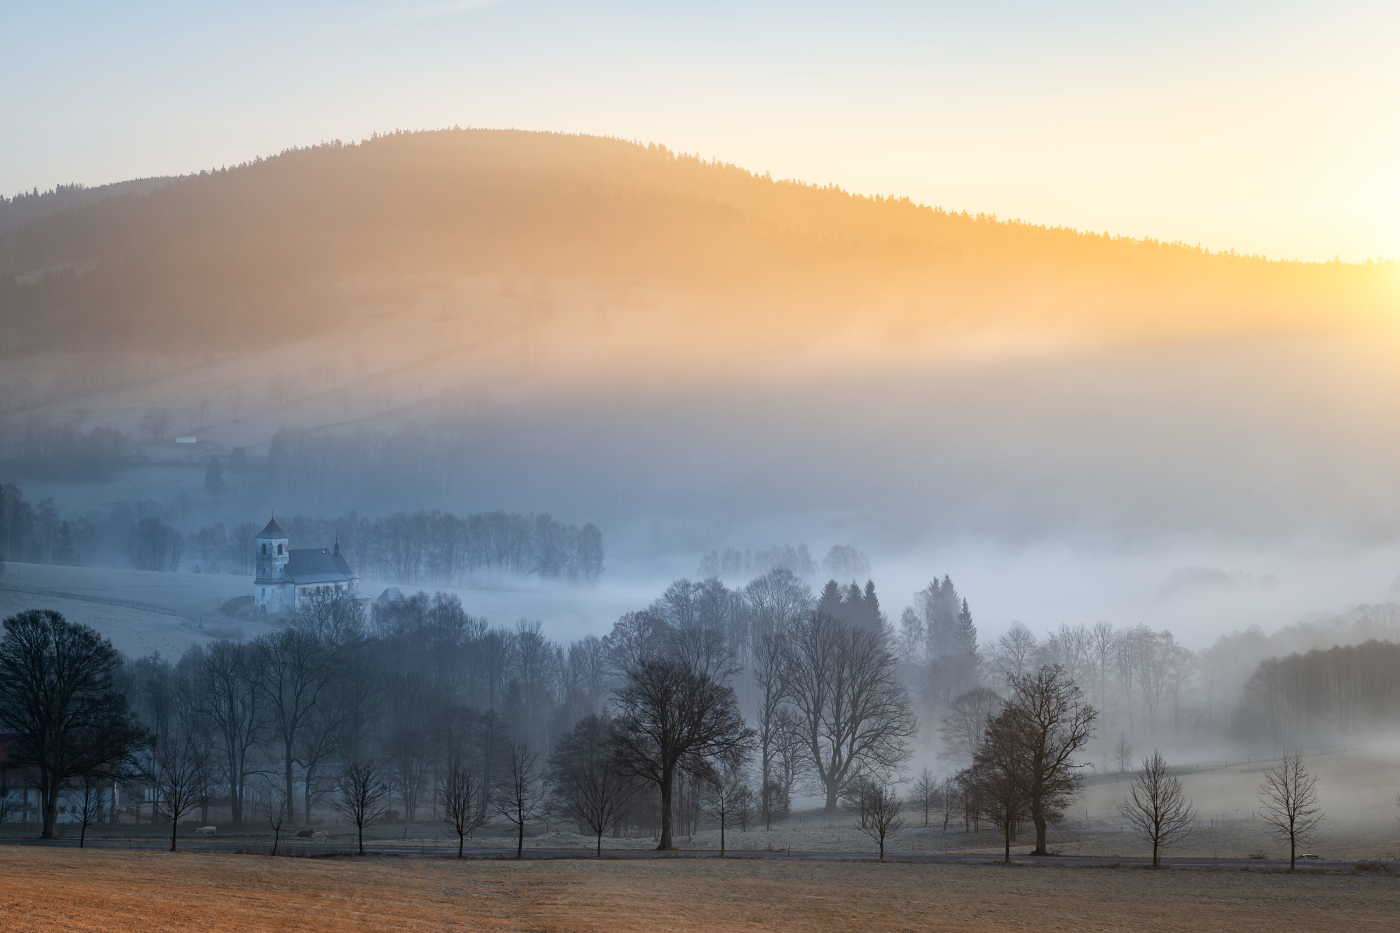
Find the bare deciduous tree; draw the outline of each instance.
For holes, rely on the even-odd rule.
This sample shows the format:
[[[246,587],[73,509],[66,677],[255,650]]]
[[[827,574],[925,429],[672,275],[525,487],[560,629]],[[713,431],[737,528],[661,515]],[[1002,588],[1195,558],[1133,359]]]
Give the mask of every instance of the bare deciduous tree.
[[[208,794],[208,774],[209,756],[200,736],[190,731],[181,730],[167,734],[157,747],[152,760],[154,769],[150,778],[155,794],[155,806],[161,816],[171,821],[171,852],[176,851],[179,821],[204,804]]]
[[[743,797],[748,791],[739,768],[723,767],[718,769],[713,769],[704,777],[701,800],[703,808],[707,815],[719,821],[721,834],[721,844],[720,857],[724,858],[726,851],[726,825],[735,818]]]
[[[1274,766],[1265,772],[1259,794],[1262,816],[1279,840],[1286,840],[1290,847],[1290,870],[1295,869],[1297,844],[1310,838],[1321,821],[1322,815],[1315,788],[1316,778],[1308,772],[1298,751],[1281,755]]]
[[[142,431],[148,435],[154,444],[163,441],[173,421],[173,416],[168,409],[161,407],[153,407],[143,414],[139,421],[139,425]]]
[[[99,766],[120,762],[140,737],[127,712],[126,699],[116,691],[113,678],[121,657],[109,642],[89,627],[70,623],[53,610],[29,610],[4,619],[5,634],[0,643],[0,725],[11,734],[10,764],[34,769],[39,785],[43,827],[41,838],[53,838],[60,792],[70,779]]]
[[[576,820],[580,827],[588,829],[596,837],[596,854],[601,858],[601,839],[605,833],[615,827],[625,815],[635,793],[636,785],[621,769],[612,752],[611,731],[607,723],[598,715],[590,715],[579,722],[571,732],[562,737],[549,761],[549,781],[552,793],[562,813]]]
[[[238,421],[243,397],[242,386],[236,383],[226,389],[225,400],[234,421]]]
[[[942,783],[934,777],[930,769],[925,766],[913,783],[909,797],[910,804],[922,813],[924,829],[928,827],[930,814],[938,807],[938,797]]]
[[[878,780],[863,778],[856,780],[848,791],[847,806],[857,817],[859,828],[878,844],[880,861],[884,861],[886,840],[905,826],[905,821],[902,815],[903,804],[894,788]]]
[[[816,611],[795,626],[788,645],[787,694],[796,714],[806,756],[825,797],[827,813],[835,813],[840,793],[847,783],[857,776],[889,777],[910,754],[906,741],[917,729],[906,688],[895,675],[895,659],[884,646],[882,633],[851,625]]]
[[[256,682],[266,701],[271,730],[281,747],[285,793],[288,801],[289,814],[294,820],[294,766],[302,741],[302,735],[333,679],[335,671],[333,660],[322,641],[300,628],[286,628],[259,639],[256,646],[258,673]]]
[[[672,793],[677,769],[687,760],[711,759],[736,766],[747,754],[753,742],[753,730],[745,726],[732,688],[676,656],[642,660],[627,667],[624,684],[614,700],[619,714],[615,722],[615,753],[622,770],[658,785],[661,798],[661,837],[658,850],[673,849]]]
[[[1132,762],[1132,748],[1125,733],[1121,731],[1112,751],[1114,762],[1117,766],[1117,773],[1121,775],[1126,773]]]
[[[274,833],[274,844],[270,854],[276,856],[280,841],[280,834],[290,819],[288,804],[284,789],[274,781],[267,781],[263,795],[259,803],[259,811],[263,819]]]
[[[1006,719],[1005,727],[1012,730],[1018,744],[1019,763],[1015,775],[1023,784],[1036,830],[1036,855],[1046,855],[1046,828],[1051,819],[1057,819],[1062,809],[1079,790],[1079,766],[1074,757],[1091,737],[1098,711],[1083,701],[1081,689],[1070,680],[1060,665],[1045,665],[1030,675],[1010,678],[1012,696],[995,722]]]
[[[943,779],[940,786],[938,799],[942,816],[942,829],[946,832],[952,816],[961,805],[961,792],[957,781],[952,775]]]
[[[503,781],[497,791],[495,803],[496,811],[517,829],[517,858],[523,858],[523,842],[526,826],[537,817],[541,802],[539,757],[526,740],[513,740],[509,745]]]
[[[89,772],[82,775],[80,788],[71,796],[76,800],[70,808],[80,824],[80,848],[84,848],[86,831],[89,826],[102,820],[107,812],[103,798],[105,791],[97,774]]]
[[[1171,774],[1159,751],[1154,750],[1152,757],[1142,759],[1141,769],[1131,785],[1127,798],[1119,804],[1119,811],[1141,836],[1152,843],[1153,868],[1160,865],[1159,852],[1189,834],[1196,815],[1186,798],[1179,778]]]
[[[996,692],[988,688],[978,686],[956,697],[948,707],[948,712],[940,719],[940,733],[947,755],[956,762],[969,763],[974,759],[980,746],[988,723],[1001,707],[1002,699]]]
[[[971,767],[965,772],[970,796],[975,803],[977,814],[993,822],[1003,832],[1005,864],[1010,862],[1010,846],[1015,836],[1017,825],[1031,815],[1031,801],[1025,776],[1025,764],[1023,739],[1014,716],[1002,714],[996,717],[986,731],[985,739]]]
[[[251,646],[229,641],[218,641],[206,649],[196,646],[188,656],[193,660],[194,689],[192,695],[195,710],[209,724],[214,747],[215,762],[229,787],[231,813],[234,824],[242,824],[245,786],[252,767],[251,758],[265,731],[261,694],[256,684],[256,659]]]
[[[384,772],[372,758],[363,762],[352,760],[341,766],[335,788],[338,793],[332,806],[338,813],[356,826],[359,854],[364,855],[364,835],[366,828],[377,822],[385,816],[391,796],[391,788],[384,776]]]
[[[445,821],[459,837],[458,859],[463,857],[465,837],[486,823],[483,802],[484,789],[470,770],[460,764],[455,764],[449,768],[447,777],[439,787],[439,801]]]

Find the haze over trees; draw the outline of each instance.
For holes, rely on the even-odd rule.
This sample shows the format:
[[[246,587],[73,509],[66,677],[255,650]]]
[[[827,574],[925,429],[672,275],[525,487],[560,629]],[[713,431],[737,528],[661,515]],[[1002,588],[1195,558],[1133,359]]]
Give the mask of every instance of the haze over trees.
[[[1112,743],[1176,735],[1181,717],[1166,715],[1180,654],[1170,636],[1140,628],[1066,627],[1043,639],[1016,627],[994,641],[971,668],[997,688],[978,684],[940,706],[935,659],[904,654],[874,585],[829,583],[817,594],[781,567],[734,589],[717,579],[676,581],[643,609],[623,615],[608,635],[557,645],[537,620],[496,627],[467,613],[457,596],[421,593],[365,611],[360,602],[330,595],[308,600],[285,625],[251,642],[215,641],[180,657],[123,659],[89,631],[43,611],[10,618],[1,650],[4,728],[23,740],[11,745],[11,772],[38,789],[51,834],[57,799],[85,826],[116,818],[164,823],[176,847],[182,824],[216,810],[238,823],[271,826],[277,835],[333,808],[366,839],[392,807],[404,821],[442,820],[458,838],[459,848],[481,826],[509,824],[518,854],[539,823],[557,819],[587,835],[599,854],[607,835],[648,836],[670,848],[708,822],[725,833],[777,826],[804,795],[831,815],[842,803],[881,851],[910,811],[934,828],[995,826],[1006,857],[1024,824],[1035,825],[1037,854],[1049,853],[1050,834],[1079,792],[1085,770],[1107,772]],[[1195,813],[1160,754],[1154,753],[1134,776],[1121,812],[1158,854],[1189,830]],[[96,673],[73,688],[87,712],[60,746],[42,745],[47,728],[12,671],[52,668],[68,655],[90,658]],[[1317,823],[1315,789],[1295,754],[1290,770],[1261,794],[1271,822],[1296,846]],[[1206,662],[1191,665],[1180,703],[1197,724],[1206,721],[1199,685]],[[937,749],[942,776],[927,768],[909,785],[910,759]],[[915,695],[939,717],[922,721],[912,713]],[[350,770],[372,766],[374,781],[359,781]],[[1308,657],[1349,658],[1342,650]],[[957,615],[971,615],[961,596]]]

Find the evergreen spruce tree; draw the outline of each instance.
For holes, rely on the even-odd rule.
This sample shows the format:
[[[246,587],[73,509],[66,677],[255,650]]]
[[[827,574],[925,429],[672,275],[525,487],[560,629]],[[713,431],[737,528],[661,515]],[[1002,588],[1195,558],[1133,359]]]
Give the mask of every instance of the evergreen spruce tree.
[[[844,617],[842,602],[842,592],[835,580],[830,580],[824,588],[818,601],[817,608],[818,612],[839,619]]]
[[[212,456],[207,467],[204,485],[207,491],[219,495],[224,489],[224,484],[222,468],[217,456]]]
[[[957,618],[958,645],[961,654],[975,655],[977,651],[977,633],[967,601],[963,599]]]
[[[65,519],[60,526],[57,540],[53,553],[53,560],[56,564],[73,566],[79,564],[76,544],[72,525]]]
[[[862,622],[873,631],[884,633],[885,623],[873,580],[867,580],[862,601]]]

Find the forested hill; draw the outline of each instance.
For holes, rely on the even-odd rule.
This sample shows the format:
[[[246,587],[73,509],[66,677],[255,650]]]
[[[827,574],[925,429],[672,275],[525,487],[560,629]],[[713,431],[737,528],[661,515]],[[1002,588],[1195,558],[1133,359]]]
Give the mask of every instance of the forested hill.
[[[1043,227],[939,210],[904,199],[856,196],[838,188],[779,181],[740,168],[615,139],[512,131],[450,130],[378,136],[353,146],[335,142],[179,179],[149,192],[126,194],[64,210],[1,234],[0,327],[24,332],[24,344],[182,343],[216,336],[227,345],[314,329],[332,322],[356,293],[346,283],[365,276],[422,276],[487,273],[613,277],[712,294],[717,308],[767,301],[794,329],[862,327],[898,333],[927,328],[1065,328],[1109,340],[1320,326],[1371,315],[1393,302],[1394,265],[1309,264],[1205,252],[1194,247]]]
[[[11,230],[53,214],[66,208],[87,204],[117,195],[130,194],[142,194],[163,186],[175,180],[171,177],[153,177],[90,187],[81,184],[61,185],[41,193],[37,188],[29,192],[20,192],[10,199],[0,195],[0,232]]]

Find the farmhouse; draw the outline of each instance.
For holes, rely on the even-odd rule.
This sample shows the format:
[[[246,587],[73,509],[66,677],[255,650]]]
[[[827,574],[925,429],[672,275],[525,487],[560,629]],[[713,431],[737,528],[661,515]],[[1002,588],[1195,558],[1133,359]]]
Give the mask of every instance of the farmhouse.
[[[259,614],[271,614],[295,610],[303,601],[317,594],[345,592],[359,599],[358,578],[341,554],[337,542],[333,551],[324,548],[290,549],[288,536],[278,526],[274,517],[256,537],[256,574],[254,584],[255,607]]]

